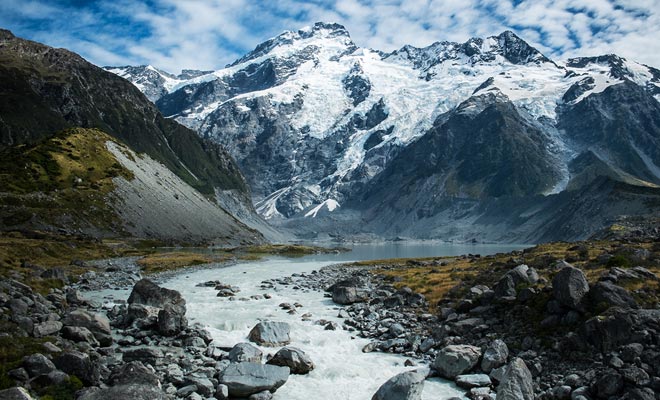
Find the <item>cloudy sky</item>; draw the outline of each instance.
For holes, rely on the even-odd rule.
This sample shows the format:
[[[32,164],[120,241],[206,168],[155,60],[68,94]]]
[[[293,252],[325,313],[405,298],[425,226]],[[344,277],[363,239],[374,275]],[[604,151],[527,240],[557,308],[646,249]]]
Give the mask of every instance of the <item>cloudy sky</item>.
[[[614,53],[660,68],[660,0],[305,0],[1,0],[0,5],[0,27],[9,29],[19,36],[75,51],[97,65],[126,65],[151,64],[172,72],[179,72],[182,68],[218,69],[252,49],[261,42],[286,30],[295,30],[318,21],[337,22],[345,25],[358,46],[390,51],[407,44],[423,47],[439,40],[464,41],[473,36],[486,37],[509,28],[552,58],[561,59],[577,55],[591,55]]]

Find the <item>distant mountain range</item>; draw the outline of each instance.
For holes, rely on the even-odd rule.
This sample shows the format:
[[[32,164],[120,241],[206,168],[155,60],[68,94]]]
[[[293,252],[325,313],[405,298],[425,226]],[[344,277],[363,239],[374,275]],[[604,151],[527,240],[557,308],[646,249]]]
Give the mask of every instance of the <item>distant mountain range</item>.
[[[186,71],[178,77],[150,66],[106,68],[129,80],[151,97],[163,114],[195,130],[203,138],[223,145],[236,160],[250,185],[258,212],[275,224],[293,229],[305,238],[368,234],[430,238],[523,241],[582,238],[620,215],[657,212],[660,177],[660,70],[613,55],[577,58],[562,62],[551,60],[510,31],[484,39],[473,38],[464,43],[438,42],[424,48],[407,46],[390,53],[356,47],[343,25],[318,23],[313,26],[284,33],[261,44],[236,62],[214,72]]]

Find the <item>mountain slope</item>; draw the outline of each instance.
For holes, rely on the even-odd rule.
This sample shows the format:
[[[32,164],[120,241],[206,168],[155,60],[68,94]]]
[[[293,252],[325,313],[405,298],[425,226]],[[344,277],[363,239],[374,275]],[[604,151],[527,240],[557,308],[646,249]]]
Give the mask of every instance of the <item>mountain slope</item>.
[[[261,242],[261,234],[251,230],[183,181],[163,165],[144,154],[139,155],[120,142],[99,130],[93,129],[74,128],[59,133],[36,144],[15,146],[1,151],[0,174],[0,226],[3,230],[29,229],[56,230],[74,234],[82,233],[98,237],[129,236],[160,239],[168,242],[236,244]]]
[[[259,213],[279,224],[290,226],[309,237],[310,232],[366,231],[391,235],[406,231],[416,236],[430,236],[435,224],[457,225],[446,235],[463,230],[462,216],[469,214],[472,222],[478,220],[479,207],[502,199],[522,199],[520,204],[539,204],[539,199],[568,191],[586,198],[598,195],[589,186],[602,176],[651,189],[658,183],[660,136],[657,120],[660,95],[660,71],[613,55],[553,61],[510,31],[483,39],[474,37],[464,43],[438,42],[424,48],[407,46],[388,54],[356,46],[342,25],[319,23],[295,32],[286,32],[261,44],[245,56],[225,68],[179,83],[155,103],[165,114],[196,130],[200,136],[225,145],[242,169],[253,192]],[[599,161],[591,167],[583,164],[593,158],[576,159],[591,152]],[[354,217],[360,219],[358,230],[347,226]],[[647,212],[647,208],[634,206],[630,213]],[[426,226],[426,230],[409,228],[415,224]],[[581,173],[580,165],[592,172]]]
[[[260,241],[263,237],[222,210],[222,203],[228,196],[218,194],[233,193],[231,201],[242,203],[247,212],[254,214],[247,185],[231,156],[220,145],[202,139],[192,131],[172,120],[164,118],[153,104],[131,83],[89,63],[79,56],[64,49],[54,49],[41,44],[17,38],[4,29],[0,33],[0,142],[0,150],[12,154],[20,146],[42,145],[60,131],[74,127],[93,128],[99,129],[122,143],[149,162],[158,164],[162,175],[168,170],[173,172],[179,183],[211,201],[207,206],[212,206],[213,210],[196,203],[197,195],[186,196],[190,200],[185,206],[188,219],[192,218],[194,208],[199,219],[207,212],[210,220],[220,224],[217,229],[208,229],[207,239],[213,239],[215,234],[235,233],[238,241],[244,238]],[[152,229],[137,225],[123,233],[142,233],[161,238],[167,238],[180,241],[189,238],[199,242],[203,236],[199,228],[194,228],[188,236],[178,233],[185,219],[179,216],[175,224]],[[162,205],[171,202],[170,193],[156,191],[161,197]],[[267,226],[256,217],[250,219],[249,224],[256,228]],[[156,208],[155,213],[165,220],[169,218],[166,210]],[[120,232],[116,229],[109,229],[100,221],[98,229],[105,232]],[[93,222],[85,219],[85,231],[93,233]],[[140,195],[157,188],[145,186],[135,192]],[[59,221],[54,227],[62,226],[63,221]],[[212,216],[223,214],[220,220]],[[42,188],[36,186],[35,195]],[[36,169],[44,168],[36,163]]]

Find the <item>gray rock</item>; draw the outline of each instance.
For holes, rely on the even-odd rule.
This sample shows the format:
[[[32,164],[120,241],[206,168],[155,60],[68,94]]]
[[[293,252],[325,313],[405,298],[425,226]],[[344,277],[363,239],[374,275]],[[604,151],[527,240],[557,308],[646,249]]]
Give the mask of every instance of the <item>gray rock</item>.
[[[469,389],[476,387],[487,387],[491,385],[491,380],[489,376],[485,374],[467,374],[465,375],[460,375],[455,378],[455,381],[458,386],[462,388]]]
[[[332,299],[335,303],[343,305],[348,305],[356,303],[365,301],[366,299],[361,290],[355,287],[350,287],[338,286],[333,289],[332,294]]]
[[[120,385],[102,389],[96,388],[87,391],[76,400],[117,400],[121,399],[140,400],[168,400],[168,398],[161,388],[154,386],[135,384],[129,384],[125,385]]]
[[[56,367],[70,375],[74,375],[81,379],[81,381],[87,385],[92,386],[98,384],[100,377],[100,364],[91,361],[89,355],[76,351],[69,351],[59,355],[53,360]]]
[[[315,368],[314,364],[310,358],[301,350],[294,347],[284,347],[278,351],[272,359],[267,362],[266,364],[289,367],[292,374],[307,374]]]
[[[582,333],[585,340],[592,344],[600,350],[605,352],[616,349],[620,345],[630,342],[633,323],[629,312],[620,309],[612,308],[608,315],[592,317],[584,323]]]
[[[215,395],[214,397],[219,400],[228,400],[229,398],[229,391],[228,386],[223,384],[219,384],[216,388]]]
[[[248,400],[270,400],[274,397],[273,396],[270,391],[263,391],[252,395],[248,397]]]
[[[507,345],[501,339],[496,339],[488,346],[484,352],[481,364],[481,368],[484,372],[489,373],[493,369],[501,366],[505,364],[507,360],[509,353]]]
[[[551,392],[554,399],[559,400],[570,400],[572,388],[569,386],[563,385],[565,386],[558,386],[553,388]]]
[[[277,366],[243,362],[230,365],[219,374],[219,383],[226,385],[228,387],[229,395],[233,397],[245,397],[267,390],[274,392],[285,383],[288,379],[290,371],[288,367],[281,367]]]
[[[595,284],[590,292],[590,296],[594,305],[597,307],[603,304],[607,305],[608,307],[615,306],[631,308],[637,308],[637,303],[629,292],[624,288],[606,281],[602,281]]]
[[[155,347],[139,346],[138,347],[128,348],[123,351],[123,362],[139,361],[143,363],[150,364],[154,366],[159,365],[163,359],[164,355],[162,351],[158,348]]]
[[[449,345],[439,351],[432,365],[433,369],[437,371],[439,375],[445,378],[452,379],[474,368],[477,364],[481,355],[481,349],[475,346],[465,345]]]
[[[23,367],[31,377],[47,374],[57,369],[56,367],[51,360],[50,360],[42,354],[38,353],[27,356],[23,359]]]
[[[399,374],[391,378],[380,387],[377,392],[373,395],[372,400],[421,400],[425,379],[425,375],[417,372],[410,371]]]
[[[589,285],[583,272],[579,269],[569,265],[562,268],[554,278],[552,284],[554,297],[564,306],[576,309],[579,307],[583,298],[589,291]]]
[[[33,400],[29,393],[25,388],[19,387],[14,387],[4,390],[0,390],[0,399],[5,400]]]
[[[96,338],[90,330],[84,327],[74,326],[66,326],[61,329],[62,336],[68,339],[72,340],[76,342],[85,342],[89,344],[94,347],[98,347],[100,345]]]
[[[28,311],[28,304],[22,300],[20,299],[14,298],[10,300],[9,300],[7,305],[6,305],[10,310],[13,315],[26,315]]]
[[[33,336],[39,338],[52,335],[58,332],[62,329],[63,325],[60,321],[47,321],[34,325],[33,330]]]
[[[644,346],[639,343],[632,343],[619,347],[620,358],[627,362],[633,362],[636,358],[641,356],[644,350]]]
[[[138,361],[133,361],[121,365],[118,369],[114,371],[110,377],[110,383],[113,385],[123,385],[132,384],[152,386],[160,387],[160,382],[158,378],[154,373],[154,371]]]
[[[595,385],[596,393],[599,397],[606,398],[613,396],[617,394],[623,389],[624,381],[622,376],[614,371],[609,372],[604,374],[596,381]]]
[[[112,343],[112,339],[110,323],[107,317],[98,313],[92,313],[82,310],[76,310],[67,314],[62,321],[65,326],[83,327],[88,329],[94,336],[101,346],[110,346]]]
[[[289,334],[290,330],[289,324],[282,322],[275,322],[267,321],[258,323],[249,333],[249,340],[255,343],[266,346],[280,346],[288,344],[290,340]]]
[[[233,363],[246,362],[261,363],[262,359],[262,353],[260,349],[253,345],[249,343],[237,343],[231,350],[228,355],[228,359]]]
[[[625,381],[639,386],[646,386],[650,381],[650,377],[648,373],[642,369],[638,367],[634,366],[630,366],[625,368],[620,369],[619,371]]]
[[[215,387],[213,383],[210,379],[202,377],[198,377],[192,376],[187,379],[184,384],[194,385],[196,388],[195,392],[206,398],[213,396],[215,389]]]
[[[173,336],[179,333],[187,327],[188,323],[185,314],[185,306],[183,309],[179,307],[174,307],[170,305],[167,305],[158,312],[157,321],[158,332],[164,336]]]
[[[516,297],[518,286],[522,284],[533,284],[537,282],[539,278],[538,273],[532,268],[530,268],[526,265],[522,264],[517,266],[503,275],[493,288],[495,297],[499,298],[506,297]]]
[[[185,301],[179,292],[172,290],[160,287],[148,279],[142,279],[135,284],[127,301],[130,304],[141,304],[163,309],[166,305],[177,306],[182,306],[185,310]]]
[[[534,400],[533,378],[524,361],[519,358],[514,358],[507,366],[505,370],[501,381],[497,389],[497,400]]]

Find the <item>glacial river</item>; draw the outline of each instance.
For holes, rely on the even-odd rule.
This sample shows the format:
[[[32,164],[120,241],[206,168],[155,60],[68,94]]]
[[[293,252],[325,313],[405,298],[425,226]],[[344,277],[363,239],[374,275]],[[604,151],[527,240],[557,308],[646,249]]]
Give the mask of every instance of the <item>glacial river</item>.
[[[261,290],[260,283],[264,280],[288,276],[294,273],[307,273],[333,263],[372,259],[455,255],[471,253],[484,255],[524,248],[520,245],[461,245],[430,243],[396,243],[352,246],[352,251],[347,253],[309,256],[293,259],[276,257],[256,262],[247,262],[227,267],[207,268],[180,275],[163,283],[163,286],[180,291],[187,302],[187,315],[190,322],[198,322],[207,327],[217,344],[227,346],[246,341],[249,330],[260,320],[265,319],[288,322],[291,326],[291,345],[304,350],[317,366],[309,375],[294,375],[275,393],[274,399],[291,400],[341,399],[346,400],[369,400],[382,383],[400,372],[421,367],[404,367],[405,357],[380,353],[362,353],[361,349],[370,341],[354,337],[349,332],[341,330],[327,331],[313,322],[319,319],[335,321],[341,326],[341,320],[337,316],[339,307],[321,293],[315,292],[304,292],[288,288]],[[196,287],[197,283],[216,280],[239,287],[241,291],[238,296],[248,298],[252,295],[268,293],[272,295],[271,299],[232,301],[217,297],[214,288]],[[451,383],[438,379],[426,380],[423,399],[440,400],[455,396],[463,398],[463,392]],[[303,305],[296,314],[290,315],[278,306],[282,302],[293,303],[298,302]],[[305,313],[312,313],[312,321],[302,321],[301,316]],[[275,351],[271,348],[262,348],[265,354]]]

